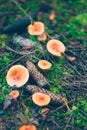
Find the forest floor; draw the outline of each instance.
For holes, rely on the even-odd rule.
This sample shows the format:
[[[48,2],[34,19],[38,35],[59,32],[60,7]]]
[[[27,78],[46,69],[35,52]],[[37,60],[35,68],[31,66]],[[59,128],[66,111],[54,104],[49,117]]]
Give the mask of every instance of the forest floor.
[[[70,0],[42,0],[38,2],[38,0],[8,0],[8,2],[5,0],[0,0],[0,130],[18,130],[21,125],[26,124],[31,124],[31,123],[35,124],[38,130],[87,130],[87,4],[86,0],[74,0],[76,1]],[[42,113],[43,108],[36,105],[32,102],[31,97],[25,90],[27,85],[34,81],[29,81],[23,86],[19,89],[20,93],[19,97],[16,101],[12,101],[12,103],[7,109],[3,110],[3,105],[9,93],[13,89],[7,84],[6,77],[7,73],[10,67],[14,65],[19,64],[26,66],[26,61],[28,60],[32,61],[38,69],[46,78],[50,84],[50,91],[55,94],[60,95],[67,98],[68,104],[70,110],[63,104],[58,106],[50,105],[46,106],[47,113]],[[48,40],[40,42],[35,36],[32,36],[28,33],[27,28],[23,28],[21,32],[17,30],[9,33],[4,31],[6,26],[10,25],[16,21],[31,13],[32,15],[33,13],[35,18],[34,21],[42,21],[45,25],[45,29],[48,35]],[[19,52],[27,52],[18,44],[13,45],[13,38],[20,35],[29,39],[35,42],[39,42],[42,46],[44,51],[38,50],[38,54],[33,56],[33,59],[30,59],[29,55],[20,54]],[[54,38],[63,42],[66,47],[65,54],[60,57],[55,57],[48,53],[46,49],[46,45],[50,38]],[[37,64],[40,59],[44,59],[49,61],[52,63],[52,67],[45,73],[39,68]],[[49,19],[52,10],[54,11],[56,16],[53,21]],[[36,46],[36,50],[38,49]]]

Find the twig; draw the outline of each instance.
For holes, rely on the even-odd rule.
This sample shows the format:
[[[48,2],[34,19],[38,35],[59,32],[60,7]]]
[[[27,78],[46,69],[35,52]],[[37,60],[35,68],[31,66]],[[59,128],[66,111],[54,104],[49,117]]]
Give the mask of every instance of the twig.
[[[16,5],[19,9],[20,10],[26,15],[24,16],[29,16],[29,18],[31,22],[32,25],[34,22],[34,21],[31,16],[31,14],[29,14],[20,6],[16,0],[12,0],[12,2],[16,4]]]
[[[13,48],[11,48],[7,46],[6,45],[6,50],[8,50],[16,53],[17,54],[23,55],[23,53],[17,51],[12,49]]]
[[[28,52],[22,52],[24,51],[20,52],[15,50],[7,46],[6,45],[6,49],[15,53],[21,55],[27,55],[37,52],[35,51],[31,51],[33,52],[29,51],[31,52],[26,51]]]
[[[52,39],[52,37],[46,32],[45,32],[50,39]]]
[[[64,129],[65,130],[67,130],[68,125],[72,117],[72,114],[71,114],[68,119],[67,123]]]
[[[20,57],[13,62],[7,65],[7,66],[0,70],[0,73],[5,70],[12,65],[19,61],[23,58],[27,56],[25,55],[24,55]]]
[[[13,4],[14,2],[18,8],[27,16],[28,15],[24,9],[20,6],[16,0],[12,0]]]
[[[6,69],[10,66],[14,64],[22,59],[28,55],[35,53],[36,51],[29,52],[25,53],[24,51],[24,54],[21,52],[16,51],[11,48],[7,46],[6,45],[6,49],[11,51],[17,54],[22,55],[22,56],[17,59],[13,62],[7,65],[7,66],[0,70],[0,73]]]
[[[69,64],[74,71],[79,75],[81,76],[81,74],[70,64]],[[65,53],[63,54],[66,59],[70,62],[71,62],[66,54]]]
[[[50,112],[47,116],[49,116],[55,112],[61,109],[65,106],[67,105],[65,104],[62,105],[56,109]],[[72,100],[68,102],[68,104],[74,101],[75,100]]]

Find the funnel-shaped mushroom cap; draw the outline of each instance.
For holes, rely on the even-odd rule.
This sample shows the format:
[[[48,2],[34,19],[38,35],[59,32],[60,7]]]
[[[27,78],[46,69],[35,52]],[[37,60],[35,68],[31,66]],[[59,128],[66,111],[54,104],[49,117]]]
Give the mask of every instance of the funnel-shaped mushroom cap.
[[[55,56],[60,56],[65,52],[65,48],[64,44],[60,41],[55,39],[53,39],[49,41],[48,40],[47,47],[48,52],[49,52]]]
[[[24,125],[20,127],[19,130],[36,130],[36,126],[32,125]]]
[[[41,22],[34,22],[34,24],[30,24],[28,27],[28,31],[30,35],[42,35],[40,34],[44,33],[45,28],[43,23]]]
[[[44,33],[40,35],[38,37],[39,42],[40,41],[44,41],[48,38],[47,37],[46,33]]]
[[[51,99],[49,95],[38,92],[36,94],[35,92],[32,96],[32,98],[33,102],[39,106],[44,106],[49,104]]]
[[[26,83],[28,81],[29,77],[29,71],[27,70],[28,69],[21,65],[15,65],[13,66],[8,70],[6,78],[7,80],[7,82],[10,86],[14,86],[15,84],[16,87],[20,87]]]
[[[40,60],[38,63],[38,65],[41,69],[46,70],[51,68],[52,64],[46,60]]]
[[[14,97],[13,98],[13,99],[17,99],[19,95],[19,91],[17,90],[13,90],[8,94]]]

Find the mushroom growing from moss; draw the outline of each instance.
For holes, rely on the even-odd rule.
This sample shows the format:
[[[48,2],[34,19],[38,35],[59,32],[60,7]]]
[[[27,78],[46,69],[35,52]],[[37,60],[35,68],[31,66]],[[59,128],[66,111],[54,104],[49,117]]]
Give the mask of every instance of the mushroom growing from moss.
[[[39,106],[45,106],[49,104],[51,100],[51,99],[49,95],[38,92],[37,92],[33,94],[32,97],[33,102]]]
[[[56,16],[55,12],[53,11],[51,11],[49,18],[50,20],[54,20]]]
[[[8,94],[11,95],[13,98],[14,99],[16,100],[19,96],[19,91],[17,90],[13,90]]]
[[[52,64],[46,60],[40,60],[38,63],[38,65],[41,69],[46,71],[47,70],[51,68]]]
[[[46,33],[44,33],[42,34],[37,37],[39,41],[44,41],[48,38],[47,37]]]
[[[29,72],[27,68],[21,65],[15,65],[13,66],[8,70],[6,78],[7,80],[8,85],[12,86],[11,87],[15,85],[17,87],[21,87],[22,86],[28,81],[29,77]]]
[[[51,39],[53,40],[49,40],[46,47],[47,47],[48,52],[49,52],[55,56],[60,56],[65,52],[65,48],[64,44],[60,41],[55,39]]]
[[[37,36],[43,34],[45,30],[45,27],[43,23],[38,21],[39,22],[34,22],[34,23],[29,25],[28,27],[28,31],[30,35],[36,35]]]
[[[36,126],[34,125],[24,125],[20,127],[19,130],[36,130]]]

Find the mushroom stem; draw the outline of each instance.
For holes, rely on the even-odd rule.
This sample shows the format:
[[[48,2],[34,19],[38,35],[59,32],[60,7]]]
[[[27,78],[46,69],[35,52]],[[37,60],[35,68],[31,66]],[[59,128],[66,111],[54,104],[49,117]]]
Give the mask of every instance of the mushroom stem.
[[[55,94],[43,88],[39,88],[38,86],[32,85],[28,85],[26,88],[28,92],[32,94],[36,92],[40,92],[48,95],[51,97],[51,102],[52,104],[56,104],[56,106],[59,102],[61,104],[62,103],[66,105],[65,102],[64,98],[62,96],[58,95]],[[66,101],[67,101],[67,100],[66,99]]]
[[[47,70],[43,70],[44,75],[46,75]]]

